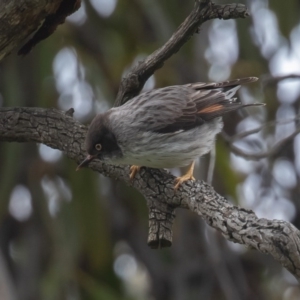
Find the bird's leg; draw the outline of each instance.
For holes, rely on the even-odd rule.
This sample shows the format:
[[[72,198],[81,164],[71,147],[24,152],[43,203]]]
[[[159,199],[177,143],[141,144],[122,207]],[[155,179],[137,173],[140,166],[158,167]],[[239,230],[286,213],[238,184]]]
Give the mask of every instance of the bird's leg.
[[[130,175],[130,180],[132,180],[136,177],[135,176],[139,171],[141,167],[142,166],[132,165],[130,168],[130,173],[129,177]]]
[[[185,175],[178,177],[175,179],[175,190],[177,190],[182,183],[186,181],[191,180],[195,181],[195,177],[194,179],[193,174],[195,162],[194,160],[189,167],[188,170]]]

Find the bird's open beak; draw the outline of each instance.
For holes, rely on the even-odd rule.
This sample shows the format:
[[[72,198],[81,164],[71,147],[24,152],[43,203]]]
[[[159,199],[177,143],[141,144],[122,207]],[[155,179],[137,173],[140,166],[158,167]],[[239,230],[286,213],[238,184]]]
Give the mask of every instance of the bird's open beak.
[[[89,155],[77,166],[76,171],[77,171],[83,167],[87,166],[92,160],[96,158],[96,156]]]

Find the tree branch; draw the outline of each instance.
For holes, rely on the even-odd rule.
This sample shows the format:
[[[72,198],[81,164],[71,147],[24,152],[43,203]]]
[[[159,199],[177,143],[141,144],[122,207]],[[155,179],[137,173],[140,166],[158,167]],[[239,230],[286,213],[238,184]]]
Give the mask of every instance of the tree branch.
[[[229,137],[228,135],[224,134],[224,136],[225,140],[231,143],[235,142],[235,141],[239,140],[248,136],[259,132],[266,128],[271,127],[273,127],[277,125],[282,125],[287,124],[298,121],[300,120],[300,116],[299,114],[294,117],[281,120],[277,120],[269,121],[253,129],[241,132]]]
[[[294,132],[278,142],[269,149],[269,150],[256,153],[251,153],[247,152],[236,146],[232,143],[237,139],[234,137],[232,138],[229,136],[224,132],[222,132],[222,135],[226,142],[229,146],[232,152],[237,155],[249,160],[259,160],[268,157],[274,157],[279,154],[286,145],[288,143],[292,141],[300,132],[300,127],[294,131]],[[255,129],[252,131],[246,132],[250,134],[257,132],[257,129]]]
[[[1,22],[0,31],[0,60],[9,54],[34,32],[35,32],[48,16],[53,16],[64,0],[27,1],[12,0],[14,1],[0,1],[0,18]]]
[[[19,55],[25,55],[29,53],[35,45],[44,39],[48,38],[56,29],[59,25],[65,22],[65,18],[80,8],[81,0],[62,0],[57,10],[53,13],[48,15],[45,19],[42,25],[29,41],[24,45],[22,47],[18,52]]]
[[[273,86],[277,84],[281,81],[289,79],[294,79],[299,80],[300,78],[300,74],[288,74],[290,75],[276,76],[268,75],[262,76],[262,84],[263,88],[267,87],[268,86]]]
[[[132,183],[129,178],[129,167],[106,165],[97,160],[92,162],[90,166],[93,170],[101,173],[111,178],[122,180],[140,191],[146,199],[150,211],[148,244],[153,248],[170,246],[172,242],[172,223],[175,217],[174,210],[179,207],[193,211],[203,218],[208,225],[220,231],[225,238],[236,243],[243,244],[249,247],[270,255],[283,266],[285,267],[300,280],[300,232],[289,222],[259,218],[251,211],[233,205],[220,195],[209,185],[202,181],[188,182],[180,187],[178,191],[174,191],[174,176],[162,170],[146,168],[142,168]],[[69,157],[79,162],[85,157],[84,140],[87,128],[72,118],[69,114],[53,109],[31,108],[0,108],[0,142],[7,142],[15,141],[20,142],[33,142],[42,143],[64,152]]]
[[[198,31],[199,26],[208,20],[217,18],[222,19],[244,18],[249,16],[246,6],[242,4],[233,4],[217,5],[209,1],[204,1],[196,0],[195,3],[194,8],[190,14],[183,23],[179,26],[177,30],[171,37],[162,47],[155,51],[131,70],[131,72],[124,77],[121,82],[115,103],[115,106],[120,106],[140,92],[148,78],[159,68],[163,67],[164,62],[174,54],[178,52],[183,45],[191,38],[194,33]]]

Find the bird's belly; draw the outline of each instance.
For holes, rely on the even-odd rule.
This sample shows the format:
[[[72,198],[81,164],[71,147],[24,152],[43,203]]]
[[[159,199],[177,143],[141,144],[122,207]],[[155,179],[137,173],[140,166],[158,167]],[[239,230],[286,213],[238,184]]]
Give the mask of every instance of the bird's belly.
[[[129,153],[126,160],[126,163],[131,164],[138,165],[155,168],[167,168],[182,167],[188,165],[193,161],[211,150],[211,147],[199,147],[199,145],[194,145],[194,147],[187,147],[178,149],[178,145],[170,145],[170,144],[166,147],[161,147],[152,151],[150,149],[144,152],[142,156],[135,152]]]
[[[209,152],[212,148],[214,144],[216,134],[220,132],[222,128],[222,123],[220,119],[216,119],[209,124],[206,124],[187,131],[179,132],[175,134],[159,134],[151,132],[140,132],[136,135],[134,140],[126,140],[122,145],[123,157],[116,160],[112,163],[119,164],[126,164],[137,165],[155,168],[170,168],[186,166],[199,157]]]

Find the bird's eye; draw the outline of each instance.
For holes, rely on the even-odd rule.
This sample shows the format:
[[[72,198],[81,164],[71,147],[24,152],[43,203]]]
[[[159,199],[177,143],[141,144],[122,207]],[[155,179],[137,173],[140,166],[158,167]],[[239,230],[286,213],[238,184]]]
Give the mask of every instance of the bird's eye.
[[[101,144],[96,144],[95,147],[96,150],[99,151],[103,148],[102,147]]]

